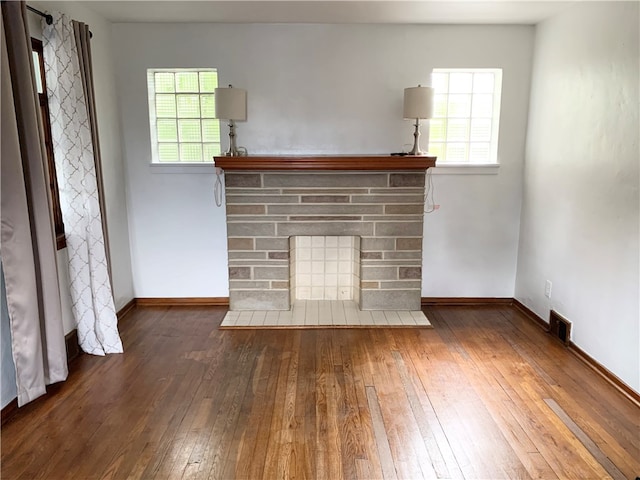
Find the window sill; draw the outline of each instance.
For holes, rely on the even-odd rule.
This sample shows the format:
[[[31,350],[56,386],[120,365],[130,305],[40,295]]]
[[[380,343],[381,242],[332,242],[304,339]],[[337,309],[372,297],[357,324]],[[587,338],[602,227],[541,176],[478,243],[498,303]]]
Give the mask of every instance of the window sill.
[[[151,172],[155,174],[197,174],[206,173],[211,174],[215,173],[215,164],[212,162],[208,163],[151,163],[150,166]]]
[[[448,164],[444,163],[440,164],[436,163],[436,167],[429,170],[430,173],[440,175],[463,175],[467,174],[476,175],[495,175],[499,173],[500,164],[453,164],[455,163]]]

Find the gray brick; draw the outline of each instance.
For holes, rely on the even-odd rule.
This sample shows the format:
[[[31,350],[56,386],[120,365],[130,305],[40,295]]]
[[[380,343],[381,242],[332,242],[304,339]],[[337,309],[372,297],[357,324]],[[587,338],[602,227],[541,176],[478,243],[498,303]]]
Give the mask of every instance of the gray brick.
[[[399,267],[399,279],[422,279],[422,267]]]
[[[255,238],[256,246],[256,250],[262,250],[273,251],[275,250],[288,251],[290,247],[288,237],[274,237],[270,238]]]
[[[349,203],[349,196],[343,195],[303,195],[301,198],[302,203]]]
[[[232,251],[233,250],[254,250],[254,238],[228,238],[228,250]]]
[[[400,194],[405,195],[414,194],[418,194],[424,196],[425,188],[408,188],[404,187],[402,188],[374,188],[370,189],[368,193],[374,194],[396,195]]]
[[[307,173],[291,174],[288,173],[284,174],[264,174],[264,187],[309,187],[313,188],[324,187],[336,188],[347,187],[383,187],[388,185],[387,180],[387,174],[377,173],[372,174],[368,173],[357,174],[349,173]]]
[[[396,238],[396,250],[422,250],[422,238],[417,238]]]
[[[280,266],[269,267],[265,266],[263,267],[254,267],[254,278],[257,280],[289,280],[289,270],[288,266],[284,267]]]
[[[361,310],[400,310],[419,311],[421,308],[421,294],[420,290],[361,290],[360,295],[361,295],[360,306]]]
[[[422,251],[404,251],[402,252],[384,252],[384,260],[407,259],[422,259]]]
[[[252,196],[227,194],[226,199],[227,205],[234,204],[260,204],[283,203],[299,203],[299,197],[290,195],[289,196],[277,195],[258,195]]]
[[[288,220],[302,222],[313,221],[317,222],[340,221],[361,221],[363,217],[357,216],[338,216],[321,215],[317,216],[291,216]]]
[[[262,260],[266,259],[266,252],[250,251],[228,251],[228,259],[232,260],[235,259],[253,259]]]
[[[324,214],[339,215],[343,214],[348,215],[376,214],[380,215],[383,214],[383,206],[379,205],[362,205],[340,204],[324,204],[320,205],[304,204],[300,205],[292,204],[286,204],[282,205],[269,205],[267,211],[269,214],[290,215],[309,215]]]
[[[382,280],[398,280],[398,268],[394,266],[387,266],[383,267],[377,266],[369,266],[363,265],[361,268],[361,279],[364,281],[369,280],[373,280],[377,281]]]
[[[251,267],[247,267],[229,266],[229,279],[234,280],[251,279]]]
[[[266,205],[227,205],[227,215],[249,215],[266,214]]]
[[[374,260],[378,259],[382,259],[382,252],[368,251],[363,251],[361,254],[361,259]]]
[[[289,258],[289,251],[285,251],[281,252],[277,251],[275,252],[268,252],[268,258],[271,259],[281,259],[288,260]]]
[[[302,223],[291,222],[287,223],[279,223],[277,226],[277,236],[307,235],[350,235],[371,236],[373,233],[373,224],[368,222],[338,222],[316,223]]]
[[[394,239],[390,238],[363,237],[361,240],[361,251],[372,251],[393,250],[395,245]]]
[[[289,282],[287,281],[271,281],[271,288],[276,289],[289,289]]]
[[[262,187],[261,183],[260,174],[249,174],[231,173],[227,172],[225,175],[225,184],[227,188],[238,187]]]
[[[364,196],[358,195],[352,195],[352,203],[362,203],[387,204],[391,203],[398,204],[417,204],[424,205],[424,199],[423,195],[368,195]]]
[[[399,214],[403,215],[410,214],[424,214],[424,204],[418,205],[386,205],[384,209],[384,213],[392,215],[395,214]]]
[[[375,234],[379,236],[421,236],[423,232],[423,226],[422,222],[377,222],[375,225]]]
[[[230,310],[234,311],[253,310],[290,310],[290,305],[289,292],[285,290],[253,291],[251,290],[239,290],[237,291],[230,291],[229,302],[230,300]]]
[[[255,222],[264,223],[268,222],[272,223],[280,221],[286,221],[288,217],[284,216],[271,216],[267,215],[261,216],[243,216],[227,215],[227,223],[236,223]]]
[[[313,195],[326,194],[328,189],[314,188],[310,188],[288,189],[286,188],[281,190],[283,194],[302,194]],[[333,194],[367,194],[370,190],[367,188],[331,188],[330,192]]]
[[[234,280],[230,280],[229,285],[230,290],[252,289],[265,290],[269,288],[269,281],[250,281]]]
[[[380,282],[380,289],[416,289],[421,290],[421,280],[406,280],[404,281],[384,281]]]
[[[267,236],[275,234],[275,224],[271,223],[228,223],[227,229],[228,236],[242,237],[253,236]]]
[[[424,187],[425,183],[425,173],[390,173],[389,185],[393,187]]]

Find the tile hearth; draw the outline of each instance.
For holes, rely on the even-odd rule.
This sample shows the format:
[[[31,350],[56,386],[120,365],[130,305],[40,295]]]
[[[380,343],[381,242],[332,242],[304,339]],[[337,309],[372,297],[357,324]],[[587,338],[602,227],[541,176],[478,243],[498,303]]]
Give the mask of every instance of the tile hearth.
[[[432,328],[431,324],[422,311],[399,311],[391,310],[365,311],[359,310],[355,301],[303,300],[298,300],[294,302],[292,310],[280,311],[268,310],[246,311],[228,311],[219,328],[245,328],[249,329],[270,328],[369,328],[373,327],[398,328]]]

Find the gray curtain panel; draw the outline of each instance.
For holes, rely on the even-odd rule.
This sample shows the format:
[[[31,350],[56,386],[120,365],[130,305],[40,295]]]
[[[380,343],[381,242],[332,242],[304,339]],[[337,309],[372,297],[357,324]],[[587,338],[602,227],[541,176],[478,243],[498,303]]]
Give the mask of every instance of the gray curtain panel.
[[[12,351],[15,364],[19,407],[45,393],[45,385],[65,380],[68,374],[57,271],[55,238],[47,177],[47,164],[37,100],[25,2],[3,1],[1,5],[2,20],[1,59],[1,175],[0,187],[1,206],[0,253],[2,258],[12,338]]]

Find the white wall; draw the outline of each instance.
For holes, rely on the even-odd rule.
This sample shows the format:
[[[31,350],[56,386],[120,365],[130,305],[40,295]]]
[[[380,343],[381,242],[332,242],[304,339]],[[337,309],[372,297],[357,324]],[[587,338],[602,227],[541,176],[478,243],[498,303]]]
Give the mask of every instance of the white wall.
[[[36,8],[50,13],[61,12],[73,19],[87,23],[93,35],[91,42],[97,117],[103,168],[104,187],[112,266],[114,300],[116,309],[120,309],[134,297],[129,240],[129,234],[126,199],[125,176],[118,111],[115,87],[115,79],[111,41],[111,24],[99,15],[74,2],[62,1],[30,2]],[[66,251],[58,251],[58,259],[62,301],[65,314],[65,334],[75,328],[70,308],[68,275]],[[29,13],[31,35],[41,39],[40,17]]]
[[[133,275],[137,297],[228,296],[225,220],[224,209],[214,206],[212,168],[198,173],[167,174],[151,167],[146,80],[146,68],[177,67],[218,67],[221,86],[230,83],[248,90],[248,122],[239,124],[238,141],[252,153],[279,154],[360,153],[390,153],[413,141],[411,124],[402,120],[402,95],[405,87],[429,83],[430,70],[435,67],[503,67],[503,100],[499,154],[501,166],[497,175],[434,176],[440,210],[425,219],[424,296],[513,296],[516,262],[525,137],[534,27],[516,26],[281,25],[211,24],[114,24],[113,35],[127,173]]]
[[[516,298],[546,320],[551,307],[573,322],[572,341],[636,390],[640,392],[639,233],[639,119],[639,3],[585,2],[539,25],[537,29],[526,159],[525,182],[516,288]],[[551,300],[544,297],[544,286],[547,279],[553,282]]]

